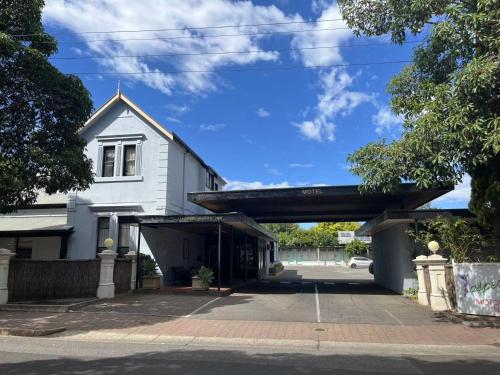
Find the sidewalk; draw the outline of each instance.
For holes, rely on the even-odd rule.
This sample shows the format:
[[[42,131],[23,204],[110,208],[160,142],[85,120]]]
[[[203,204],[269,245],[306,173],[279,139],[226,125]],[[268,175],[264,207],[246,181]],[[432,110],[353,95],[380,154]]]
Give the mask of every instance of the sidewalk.
[[[492,328],[477,328],[467,327],[461,324],[445,323],[426,326],[408,326],[357,324],[308,323],[229,320],[213,320],[145,315],[87,312],[55,313],[0,311],[0,328],[45,329],[66,328],[65,332],[59,336],[65,339],[158,341],[177,339],[182,340],[190,340],[194,338],[211,338],[253,340],[284,340],[308,343],[315,342],[338,342],[396,344],[460,345],[485,345],[500,344],[500,329]]]

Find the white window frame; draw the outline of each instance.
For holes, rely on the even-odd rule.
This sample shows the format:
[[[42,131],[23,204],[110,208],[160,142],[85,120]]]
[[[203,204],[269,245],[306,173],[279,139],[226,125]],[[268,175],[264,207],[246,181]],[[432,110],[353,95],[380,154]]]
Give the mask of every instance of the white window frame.
[[[131,134],[129,135],[105,136],[97,136],[98,144],[98,156],[95,183],[113,182],[143,181],[142,170],[142,147],[144,136],[143,134]],[[113,177],[103,177],[103,152],[104,148],[110,146],[115,146],[115,169]],[[124,147],[134,145],[136,148],[135,171],[137,173],[133,176],[123,176],[124,160]]]

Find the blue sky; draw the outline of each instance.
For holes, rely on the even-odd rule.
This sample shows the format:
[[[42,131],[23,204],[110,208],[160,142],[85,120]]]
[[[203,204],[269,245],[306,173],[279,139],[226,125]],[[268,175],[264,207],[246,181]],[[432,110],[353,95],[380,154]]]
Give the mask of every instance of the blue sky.
[[[360,181],[347,170],[346,156],[358,148],[381,137],[392,139],[400,134],[401,119],[390,111],[386,87],[389,79],[402,69],[403,63],[371,64],[376,63],[410,60],[414,43],[391,45],[387,36],[375,38],[355,37],[340,19],[336,1],[283,0],[279,1],[177,0],[129,2],[114,0],[89,0],[84,2],[73,0],[48,0],[44,13],[44,25],[60,40],[58,57],[76,57],[68,60],[52,60],[63,72],[80,74],[97,108],[114,94],[119,80],[124,93],[166,127],[179,135],[229,182],[228,188],[355,184]],[[434,204],[440,207],[466,207],[470,182],[467,177],[457,190]],[[259,26],[208,28],[235,24]],[[90,31],[115,31],[110,33],[88,33]],[[421,35],[409,39],[417,42]],[[112,72],[133,73],[111,75]]]

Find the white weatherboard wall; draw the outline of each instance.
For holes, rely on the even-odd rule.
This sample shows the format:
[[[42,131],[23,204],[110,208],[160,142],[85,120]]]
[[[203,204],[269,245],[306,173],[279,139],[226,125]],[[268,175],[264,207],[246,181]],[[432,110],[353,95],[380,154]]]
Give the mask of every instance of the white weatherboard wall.
[[[402,293],[405,289],[417,287],[416,280],[414,273],[414,264],[412,263],[414,248],[414,243],[411,241],[406,233],[407,228],[407,224],[398,224],[384,230],[375,233],[372,237],[374,276],[375,283],[398,293]]]
[[[481,315],[500,316],[500,263],[453,263],[453,269],[454,273],[458,312],[468,314]]]

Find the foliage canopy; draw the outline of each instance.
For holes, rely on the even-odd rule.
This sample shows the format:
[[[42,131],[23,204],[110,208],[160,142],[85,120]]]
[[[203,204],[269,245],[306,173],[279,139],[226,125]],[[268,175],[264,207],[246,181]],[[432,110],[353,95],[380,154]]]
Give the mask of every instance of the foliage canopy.
[[[78,136],[78,131],[89,117],[92,110],[90,95],[78,77],[62,73],[49,63],[48,58],[58,50],[56,40],[44,31],[41,21],[41,11],[44,4],[44,0],[0,0],[0,212],[12,211],[17,207],[35,203],[39,191],[43,190],[47,193],[66,192],[73,189],[87,189],[93,180],[91,161],[84,154],[85,142]]]
[[[465,1],[443,0],[392,0],[382,1],[360,0],[339,0],[340,10],[348,25],[354,28],[356,33],[371,36],[390,34],[393,42],[403,43],[409,35],[426,34],[425,41],[414,50],[413,60],[389,83],[388,90],[392,97],[392,110],[405,117],[401,138],[393,142],[382,141],[370,143],[349,156],[352,171],[363,179],[362,189],[391,191],[402,181],[413,181],[422,189],[461,182],[465,174],[470,174],[472,181],[470,208],[477,216],[482,225],[500,230],[500,61],[500,8],[498,0],[473,0]]]

